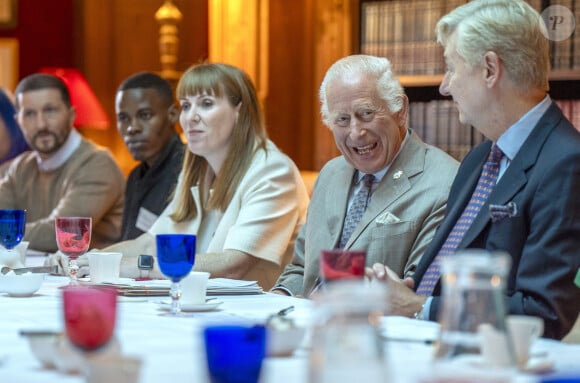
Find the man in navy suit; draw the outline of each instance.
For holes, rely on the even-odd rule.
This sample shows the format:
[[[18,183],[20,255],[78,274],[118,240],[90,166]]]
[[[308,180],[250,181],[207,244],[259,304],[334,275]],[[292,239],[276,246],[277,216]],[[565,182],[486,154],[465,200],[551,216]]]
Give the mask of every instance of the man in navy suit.
[[[487,141],[474,148],[463,160],[451,189],[445,217],[419,264],[413,278],[397,279],[384,265],[376,264],[366,272],[369,276],[387,280],[391,293],[392,314],[436,321],[440,305],[441,282],[437,279],[429,287],[430,266],[456,233],[452,231],[469,204],[492,146],[501,150],[497,179],[476,216],[460,234],[454,251],[469,248],[479,248],[510,253],[512,266],[507,278],[506,297],[508,313],[543,317],[545,325],[545,337],[560,339],[572,328],[580,310],[580,290],[574,284],[574,276],[580,265],[580,135],[548,95],[549,42],[542,32],[538,13],[522,0],[475,0],[454,9],[437,23],[438,41],[443,45],[447,69],[439,91],[454,98],[462,123],[473,126],[487,137]]]

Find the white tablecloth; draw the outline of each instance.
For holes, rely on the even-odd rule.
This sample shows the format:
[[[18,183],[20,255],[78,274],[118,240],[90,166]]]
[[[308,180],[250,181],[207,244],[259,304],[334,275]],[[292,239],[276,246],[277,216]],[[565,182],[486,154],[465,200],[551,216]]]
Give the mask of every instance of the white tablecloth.
[[[169,299],[167,297],[145,298],[130,298],[120,297],[116,332],[123,354],[142,357],[143,361],[141,383],[176,382],[206,382],[205,361],[200,332],[204,325],[211,323],[243,321],[263,323],[270,314],[293,304],[296,310],[289,315],[302,324],[308,323],[312,310],[312,302],[268,293],[258,295],[242,296],[221,296],[217,298],[224,302],[216,311],[197,313],[187,318],[175,318],[160,316],[157,301]],[[66,278],[48,276],[39,291],[30,298],[14,298],[0,293],[0,382],[22,383],[27,382],[83,382],[83,376],[64,374],[58,371],[43,368],[31,353],[26,339],[18,334],[21,329],[63,329],[59,286],[68,283]],[[429,371],[433,346],[420,342],[397,342],[387,344],[387,357],[390,380],[394,382],[416,382]],[[266,358],[260,383],[307,383],[308,359],[308,350],[301,349],[294,356],[283,358]],[[556,371],[580,370],[580,345],[571,345],[553,341],[541,340],[534,345],[533,352],[539,353],[553,361]],[[414,322],[404,318],[390,326],[400,326],[400,331],[388,330],[403,338],[414,333],[408,326]],[[520,381],[536,381],[535,375],[518,374]]]

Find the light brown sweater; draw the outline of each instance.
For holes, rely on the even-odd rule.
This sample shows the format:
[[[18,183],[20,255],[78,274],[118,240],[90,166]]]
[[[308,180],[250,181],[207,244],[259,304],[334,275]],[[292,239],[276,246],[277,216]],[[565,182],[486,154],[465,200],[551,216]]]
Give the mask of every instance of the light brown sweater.
[[[119,240],[124,198],[125,178],[108,150],[99,147],[84,138],[80,145],[63,165],[53,171],[41,172],[34,152],[26,152],[14,159],[4,177],[0,181],[0,209],[27,209],[26,231],[24,240],[30,242],[29,249],[50,252],[57,252],[54,225],[54,218],[58,216],[90,216],[94,220],[90,248],[102,248]]]

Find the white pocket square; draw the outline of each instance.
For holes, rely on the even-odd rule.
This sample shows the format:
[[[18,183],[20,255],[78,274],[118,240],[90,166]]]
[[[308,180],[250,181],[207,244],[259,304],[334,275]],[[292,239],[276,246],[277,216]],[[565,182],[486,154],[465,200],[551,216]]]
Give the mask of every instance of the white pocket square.
[[[375,222],[379,224],[392,224],[400,222],[402,220],[390,212],[386,212],[376,218]]]

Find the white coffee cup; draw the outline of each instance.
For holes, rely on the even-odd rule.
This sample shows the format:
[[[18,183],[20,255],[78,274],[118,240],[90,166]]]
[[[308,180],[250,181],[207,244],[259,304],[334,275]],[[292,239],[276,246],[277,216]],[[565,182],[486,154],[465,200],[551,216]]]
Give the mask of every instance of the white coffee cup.
[[[29,245],[29,241],[21,241],[15,248],[16,252],[17,250],[19,254],[19,259],[22,266],[23,268],[26,264],[26,253],[28,249]]]
[[[508,334],[504,331],[499,330],[490,324],[488,323],[483,323],[478,326],[478,332],[480,336],[481,346],[481,352],[485,365],[492,367],[512,367],[515,361],[510,347]]]
[[[120,271],[120,262],[122,257],[122,253],[114,252],[103,252],[93,251],[86,254],[88,256],[91,282],[97,283],[108,282],[118,282]]]
[[[18,268],[25,267],[26,261],[26,252],[29,245],[29,241],[22,241],[16,246],[11,250],[6,249],[0,245],[0,266],[7,266],[13,268]]]
[[[518,366],[523,367],[528,363],[530,352],[530,348],[533,342],[543,334],[544,326],[543,319],[534,316],[514,315],[509,315],[506,320],[508,328],[510,334],[516,357]]]
[[[206,299],[206,295],[207,283],[210,276],[210,272],[192,271],[186,277],[181,280],[181,285],[182,295],[180,299],[181,303],[184,304],[196,305],[205,303]]]

